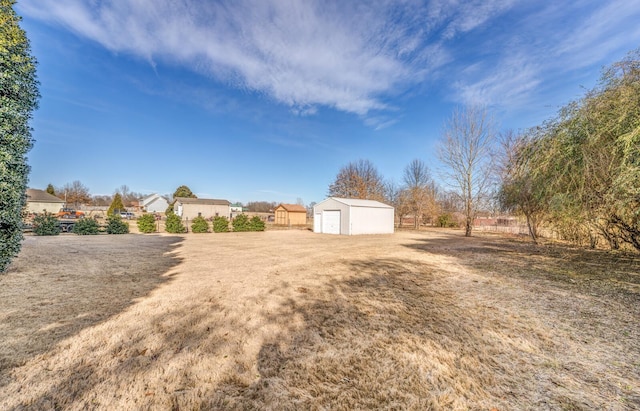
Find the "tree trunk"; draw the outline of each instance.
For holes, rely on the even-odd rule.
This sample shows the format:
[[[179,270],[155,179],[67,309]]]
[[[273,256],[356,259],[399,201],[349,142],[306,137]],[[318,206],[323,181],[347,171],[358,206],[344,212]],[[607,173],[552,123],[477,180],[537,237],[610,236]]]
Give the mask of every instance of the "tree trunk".
[[[528,230],[534,244],[538,245],[537,238],[537,230],[535,226],[535,224],[532,220],[531,216],[529,213],[525,213],[526,218],[527,222]]]
[[[473,222],[470,216],[468,216],[466,220],[465,235],[467,237],[471,237],[472,233],[472,224]]]
[[[465,207],[466,220],[465,233],[465,237],[471,237],[472,233],[473,219],[473,210],[471,196],[471,191],[469,183],[468,188],[467,197]],[[470,175],[469,180],[470,182]]]

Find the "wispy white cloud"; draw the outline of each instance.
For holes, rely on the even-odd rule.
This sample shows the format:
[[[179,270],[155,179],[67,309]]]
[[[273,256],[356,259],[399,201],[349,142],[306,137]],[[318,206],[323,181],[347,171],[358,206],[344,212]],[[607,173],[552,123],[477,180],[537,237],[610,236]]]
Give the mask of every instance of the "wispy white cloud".
[[[462,72],[464,77],[474,79],[466,82],[460,81],[454,82],[454,90],[458,98],[466,104],[497,105],[506,103],[511,104],[517,104],[524,103],[541,82],[539,68],[526,56],[514,55],[505,57],[498,69],[494,67],[489,68],[482,65],[484,67],[471,66]]]
[[[562,83],[572,83],[581,70],[587,69],[597,73],[600,67],[621,56],[640,42],[640,1],[615,0],[608,2],[589,2],[570,4],[551,2],[540,2],[534,7],[529,5],[510,16],[509,25],[516,29],[491,33],[484,42],[478,44],[482,52],[467,60],[457,61],[458,70],[452,70],[459,78],[454,81],[452,100],[463,103],[478,103],[520,109],[529,105],[535,100],[554,98],[554,94],[567,91],[553,88]],[[556,101],[546,101],[553,107],[567,102],[568,95],[556,96]],[[537,106],[545,103],[538,101]]]
[[[293,0],[246,0],[213,2],[154,0],[34,0],[19,4],[21,12],[28,16],[64,26],[81,37],[90,39],[117,53],[127,53],[149,61],[151,65],[161,62],[186,66],[233,86],[258,92],[274,100],[292,107],[293,112],[303,115],[314,114],[316,106],[324,106],[364,116],[371,111],[387,109],[385,97],[423,80],[430,70],[446,61],[446,51],[430,40],[433,31],[446,24],[453,34],[470,30],[504,8],[508,1],[476,1],[478,8],[458,11],[451,4],[435,13],[417,1],[344,2]]]
[[[586,67],[601,62],[613,53],[617,53],[629,51],[627,48],[633,39],[640,40],[640,0],[612,0],[603,3],[591,14],[570,29],[564,38],[560,41],[555,49],[555,56],[565,58],[564,63],[576,68]],[[636,40],[636,45],[640,45]]]
[[[370,116],[364,119],[364,124],[373,129],[377,131],[391,126],[397,123],[399,119],[398,118],[384,115],[380,115],[378,116]]]
[[[453,15],[443,32],[444,39],[453,39],[456,35],[469,32],[495,18],[513,6],[516,0],[506,0],[490,1],[476,0],[472,1],[456,0],[449,0],[444,8],[449,11],[443,15],[446,16]],[[437,10],[442,11],[443,7],[441,7]]]
[[[115,53],[128,54],[147,61],[152,65],[167,64],[188,68],[237,89],[255,92],[288,107],[293,114],[300,116],[315,115],[321,107],[327,107],[361,116],[365,124],[375,129],[390,126],[400,114],[394,100],[398,96],[444,89],[455,102],[507,105],[522,105],[539,94],[549,78],[565,76],[573,70],[607,63],[607,59],[640,39],[640,5],[638,0],[586,1],[569,4],[548,0],[532,3],[513,0],[382,0],[375,1],[307,0],[223,0],[214,2],[158,0],[31,0],[18,3],[19,11],[28,16],[62,26],[82,37],[96,42]]]

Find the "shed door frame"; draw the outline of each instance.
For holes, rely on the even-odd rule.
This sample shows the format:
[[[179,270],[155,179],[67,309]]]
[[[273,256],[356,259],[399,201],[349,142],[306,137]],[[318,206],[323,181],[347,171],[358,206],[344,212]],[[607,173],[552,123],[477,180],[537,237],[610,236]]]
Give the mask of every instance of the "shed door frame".
[[[322,231],[322,213],[320,212],[315,212],[314,215],[314,232],[319,233],[323,232]]]
[[[323,210],[322,215],[322,233],[331,234],[341,234],[341,210]]]

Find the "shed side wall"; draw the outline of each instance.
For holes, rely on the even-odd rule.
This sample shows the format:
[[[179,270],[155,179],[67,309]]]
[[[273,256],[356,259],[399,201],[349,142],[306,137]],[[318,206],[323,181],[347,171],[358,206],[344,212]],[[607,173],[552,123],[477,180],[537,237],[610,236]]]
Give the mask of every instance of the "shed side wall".
[[[390,234],[394,232],[394,208],[382,208],[360,207],[351,206],[351,228],[350,232],[352,235],[369,234]]]
[[[288,214],[289,220],[289,224],[292,225],[305,225],[306,223],[306,212],[289,212]]]

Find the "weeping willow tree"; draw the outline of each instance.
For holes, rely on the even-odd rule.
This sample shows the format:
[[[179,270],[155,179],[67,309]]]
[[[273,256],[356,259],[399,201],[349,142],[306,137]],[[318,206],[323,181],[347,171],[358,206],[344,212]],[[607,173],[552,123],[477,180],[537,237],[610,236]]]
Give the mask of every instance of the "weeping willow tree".
[[[536,157],[544,152],[539,146],[545,143],[542,139],[532,144],[542,128],[537,128],[522,133],[516,134],[511,131],[501,135],[500,141],[503,151],[503,157],[499,167],[502,180],[502,185],[498,194],[500,203],[505,210],[523,215],[526,219],[529,234],[534,243],[538,242],[539,228],[545,216],[549,210],[548,206],[549,188],[545,181],[550,177],[544,173],[547,168],[537,166],[545,159]]]
[[[22,236],[22,212],[26,199],[25,195],[29,169],[26,156],[32,145],[31,130],[29,124],[33,112],[37,107],[39,95],[36,74],[36,60],[31,56],[29,42],[24,32],[19,25],[20,18],[16,14],[13,8],[15,0],[0,0],[0,272],[5,271],[12,259],[20,252]]]
[[[515,146],[502,187],[503,205],[524,209],[530,200],[542,219],[563,238],[578,243],[588,243],[593,247],[603,238],[614,249],[626,244],[640,251],[640,49],[631,53],[623,60],[605,70],[598,85],[581,99],[562,108],[556,118],[528,132]]]

